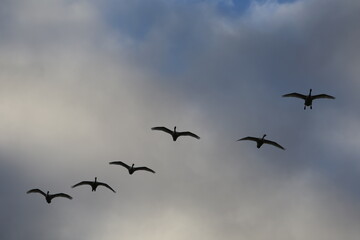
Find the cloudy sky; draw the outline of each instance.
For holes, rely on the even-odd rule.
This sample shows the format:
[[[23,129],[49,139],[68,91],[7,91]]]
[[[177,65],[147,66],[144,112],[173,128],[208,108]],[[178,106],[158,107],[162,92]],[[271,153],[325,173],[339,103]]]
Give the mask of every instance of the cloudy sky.
[[[220,239],[237,240],[357,240],[360,233],[360,94],[360,0],[58,0],[1,0],[0,15],[0,204],[0,239],[57,240],[108,240],[112,239],[155,240],[216,240]],[[296,92],[307,94],[311,87],[314,94],[325,93],[335,96],[337,100],[316,100],[312,109],[303,110],[303,102],[298,99],[280,97],[285,93]],[[179,131],[190,130],[201,136],[200,140],[182,137],[174,143],[169,135],[151,130],[154,126],[177,127]],[[240,137],[264,135],[284,146],[286,152],[268,145],[258,150],[254,142],[236,142]],[[51,193],[64,192],[73,196],[73,200],[58,198],[48,205],[40,194],[25,194],[31,188],[38,188]],[[107,164],[115,160],[153,168],[157,173],[139,172],[130,176],[124,168]],[[117,193],[101,187],[94,193],[87,185],[72,189],[72,184],[95,177],[109,184]]]

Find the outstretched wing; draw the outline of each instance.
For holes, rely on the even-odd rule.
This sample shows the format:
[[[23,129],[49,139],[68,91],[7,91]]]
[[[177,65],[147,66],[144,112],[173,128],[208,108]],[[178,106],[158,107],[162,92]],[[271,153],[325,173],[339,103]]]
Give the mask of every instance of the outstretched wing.
[[[264,143],[272,145],[281,149],[285,150],[286,149],[279,144],[273,141],[268,140],[264,139]]]
[[[282,95],[282,97],[294,97],[299,98],[304,100],[308,97],[307,96],[297,93],[293,92],[295,93],[293,93]]]
[[[128,169],[130,169],[130,166],[126,164],[121,161],[112,161],[114,162],[109,162],[109,164],[120,165]]]
[[[312,96],[312,99],[319,99],[323,98],[328,99],[334,99],[336,98],[330,95],[324,94],[318,94],[320,95],[316,95]]]
[[[42,191],[39,189],[32,189],[28,191],[27,190],[27,194],[32,193],[39,193],[43,195],[45,198],[46,196],[46,194]]]
[[[80,182],[72,186],[72,188],[82,185],[90,185],[91,186],[93,182],[89,181],[83,181],[81,182]]]
[[[193,133],[188,131],[184,132],[178,132],[178,135],[181,136],[189,136],[193,137],[197,139],[200,139],[200,137]]]
[[[257,142],[259,139],[260,138],[253,137],[247,136],[249,137],[245,137],[237,140],[238,141],[248,140]]]
[[[69,195],[64,193],[59,193],[51,195],[51,198],[60,197],[69,198],[67,199],[71,199],[73,198]]]
[[[155,130],[163,131],[171,135],[174,134],[172,133],[174,132],[169,129],[165,127],[154,127],[150,129]]]
[[[147,167],[137,167],[133,169],[135,170],[133,171],[142,170],[148,171],[154,173],[155,173],[155,171]]]
[[[100,182],[97,182],[99,186],[100,185],[105,186],[106,187],[115,193],[116,193],[114,189],[111,188],[108,184]]]

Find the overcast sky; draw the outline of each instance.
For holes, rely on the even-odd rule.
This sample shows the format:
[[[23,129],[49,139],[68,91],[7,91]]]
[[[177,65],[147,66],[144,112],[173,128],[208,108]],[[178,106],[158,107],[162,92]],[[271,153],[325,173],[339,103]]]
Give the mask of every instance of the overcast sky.
[[[55,240],[108,240],[112,239],[153,240],[270,240],[358,240],[360,233],[360,67],[360,0],[160,0],[0,0],[0,204],[0,239]],[[335,96],[335,100],[315,100],[312,110],[303,110],[303,101],[295,98],[281,98],[283,94],[294,92],[308,94],[311,87],[314,94],[326,93]],[[151,131],[154,126],[177,127],[178,131],[189,130],[199,135],[201,140],[182,136],[175,143],[167,133]],[[264,135],[284,146],[286,151],[266,145],[257,150],[255,142],[235,142],[240,138],[248,136],[260,137]],[[71,189],[75,183],[96,177],[116,189],[116,195],[104,187],[92,193],[89,185]],[[56,198],[49,205],[40,194],[25,194],[31,188],[39,188],[50,193],[65,192],[75,199]],[[124,167],[107,164],[116,160],[152,168],[157,173],[139,172],[129,175]]]

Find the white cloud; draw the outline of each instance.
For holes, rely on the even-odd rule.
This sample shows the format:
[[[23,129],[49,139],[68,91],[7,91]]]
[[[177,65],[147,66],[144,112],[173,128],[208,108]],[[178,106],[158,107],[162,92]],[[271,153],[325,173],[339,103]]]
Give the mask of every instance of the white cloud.
[[[334,77],[356,72],[356,68],[332,59],[345,59],[344,63],[357,62],[357,56],[349,54],[357,43],[349,40],[346,53],[332,47],[342,45],[345,37],[334,34],[335,40],[328,42],[328,21],[342,19],[341,27],[349,24],[346,15],[334,16],[323,9],[325,1],[301,1],[285,4],[269,1],[253,4],[246,14],[236,19],[227,19],[213,11],[213,5],[200,4],[188,5],[156,1],[153,8],[143,10],[140,0],[124,7],[125,1],[119,3],[78,1],[19,1],[8,4],[10,14],[0,15],[7,20],[5,30],[10,33],[0,45],[0,131],[2,178],[12,186],[0,189],[2,205],[10,206],[1,219],[0,239],[16,238],[12,231],[32,239],[110,239],[114,238],[185,239],[264,239],[270,236],[279,239],[358,239],[358,214],[356,203],[359,197],[351,180],[358,181],[357,171],[350,162],[340,170],[337,158],[351,152],[354,158],[359,154],[356,150],[356,113],[335,117],[339,108],[350,110],[358,106],[352,100],[358,98],[345,92],[357,84],[347,80],[345,86]],[[109,23],[104,8],[119,9],[123,7],[131,12],[125,19],[129,23],[145,11],[147,21],[145,37],[137,39],[113,22]],[[315,103],[313,110],[303,110],[301,101],[281,99],[282,94],[294,91],[306,91],[313,86],[317,91],[332,92],[338,99]],[[253,143],[237,143],[236,139],[248,135],[259,136],[264,133],[286,146],[286,152],[267,146],[257,150]],[[67,192],[74,196],[74,200],[60,199],[48,206],[39,195],[25,195],[26,190],[35,187]],[[201,136],[200,140],[183,138],[174,143],[166,133],[152,132],[150,128],[158,125],[193,131]],[[95,176],[115,187],[117,194],[101,189],[92,193],[89,188],[71,189],[70,185],[83,180],[92,180]],[[157,174],[141,173],[129,176],[124,168],[107,165],[113,159],[153,167]],[[349,0],[342,5],[332,1],[339,13],[346,12],[353,4]],[[8,216],[22,216],[21,225],[6,220]],[[344,33],[352,29],[351,36],[357,36],[355,28],[345,28]],[[357,16],[349,15],[353,25]],[[345,170],[351,173],[343,180]]]

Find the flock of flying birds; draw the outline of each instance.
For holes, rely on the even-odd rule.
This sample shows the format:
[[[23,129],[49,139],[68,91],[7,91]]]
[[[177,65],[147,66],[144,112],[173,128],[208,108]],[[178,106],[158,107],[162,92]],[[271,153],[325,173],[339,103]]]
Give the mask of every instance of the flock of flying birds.
[[[325,94],[312,95],[312,90],[311,88],[308,95],[299,94],[295,92],[293,93],[283,95],[282,97],[292,97],[299,98],[304,100],[304,111],[308,107],[312,108],[312,104],[313,100],[318,99],[336,99],[333,96]],[[198,135],[188,131],[182,132],[177,131],[175,126],[173,131],[165,127],[156,127],[150,128],[153,130],[162,131],[171,135],[175,142],[179,136],[188,136],[200,139]],[[258,149],[264,144],[268,144],[279,148],[285,151],[285,148],[276,142],[265,139],[266,135],[265,133],[262,138],[252,137],[250,136],[242,138],[236,141],[250,140],[256,142]],[[44,196],[47,202],[47,203],[51,203],[52,199],[57,197],[61,197],[71,199],[73,198],[70,195],[63,193],[50,194],[48,190],[46,193],[39,189],[32,189],[26,192],[29,193],[38,193]],[[115,190],[106,183],[96,181],[98,180],[96,176],[94,181],[82,181],[72,186],[74,188],[83,185],[88,185],[92,187],[92,191],[96,191],[98,186],[102,186],[107,188],[115,193]],[[155,171],[147,167],[134,167],[134,163],[130,166],[125,163],[121,161],[113,161],[108,164],[115,165],[119,165],[125,167],[128,171],[131,176],[135,171],[141,170],[150,172],[155,173]]]

